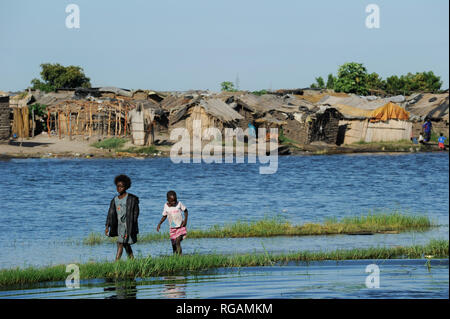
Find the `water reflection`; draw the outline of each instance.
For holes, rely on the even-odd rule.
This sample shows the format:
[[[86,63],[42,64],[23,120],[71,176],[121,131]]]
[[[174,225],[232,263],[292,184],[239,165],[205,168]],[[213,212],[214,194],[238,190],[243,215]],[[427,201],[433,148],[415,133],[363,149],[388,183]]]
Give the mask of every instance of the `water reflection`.
[[[163,293],[163,297],[168,298],[172,298],[176,299],[180,298],[184,298],[186,297],[186,293],[185,291],[187,282],[187,278],[183,276],[169,276],[167,277],[163,277],[164,281],[165,281]]]
[[[136,280],[130,280],[126,281],[122,280],[116,280],[114,281],[109,281],[111,285],[103,289],[105,293],[113,292],[115,293],[106,297],[104,298],[106,299],[136,299],[137,293],[137,287]],[[107,283],[105,284],[108,284],[108,280]]]

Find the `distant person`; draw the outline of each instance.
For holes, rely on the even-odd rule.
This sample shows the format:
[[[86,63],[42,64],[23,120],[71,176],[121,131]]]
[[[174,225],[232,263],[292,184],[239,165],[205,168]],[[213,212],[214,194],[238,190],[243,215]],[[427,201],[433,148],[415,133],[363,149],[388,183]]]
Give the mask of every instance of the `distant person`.
[[[423,133],[422,131],[419,136],[418,141],[420,144],[424,144],[424,140]]]
[[[444,144],[446,139],[447,138],[443,136],[443,133],[440,133],[440,137],[438,139],[438,145],[441,150],[445,150],[445,144]]]
[[[186,228],[188,217],[188,210],[181,202],[177,200],[177,196],[176,192],[171,190],[172,191],[167,192],[167,201],[164,207],[162,215],[163,216],[157,226],[157,232],[159,232],[161,224],[168,218],[169,220],[170,233],[170,237],[174,254],[182,255],[181,241],[186,237],[187,233]],[[184,220],[183,218],[183,214],[184,212]]]
[[[131,245],[137,242],[137,235],[139,232],[138,224],[139,210],[139,198],[131,193],[127,193],[127,191],[131,186],[131,179],[126,175],[119,175],[114,178],[114,183],[117,189],[118,195],[114,197],[111,201],[107,217],[106,224],[105,234],[110,237],[118,237],[117,242],[117,246],[116,261],[121,259],[124,247],[128,258],[134,258]]]
[[[256,137],[256,128],[254,124],[252,123],[248,123],[248,131],[249,136]]]
[[[423,125],[424,131],[424,140],[425,142],[429,142],[431,138],[432,124],[429,118],[428,117],[426,121]]]

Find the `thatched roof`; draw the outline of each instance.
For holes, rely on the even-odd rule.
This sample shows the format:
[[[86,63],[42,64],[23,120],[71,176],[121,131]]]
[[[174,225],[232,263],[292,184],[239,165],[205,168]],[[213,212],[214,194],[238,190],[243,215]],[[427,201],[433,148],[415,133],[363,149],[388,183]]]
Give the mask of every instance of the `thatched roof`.
[[[297,102],[296,99],[292,99],[290,104],[287,103],[283,97],[278,96],[270,94],[259,96],[252,94],[246,94],[237,98],[235,108],[239,105],[258,116],[262,116],[266,113],[272,111],[276,111],[285,112],[289,113],[299,111],[299,107],[300,103],[296,103],[298,104],[294,106],[292,102]]]
[[[170,119],[171,125],[183,119],[187,112],[191,107],[198,106],[202,107],[206,113],[216,118],[225,123],[229,123],[238,120],[243,119],[243,117],[224,102],[220,99],[216,98],[211,98],[207,99],[203,98],[195,99],[192,103],[185,104],[177,109],[171,114]]]
[[[193,101],[193,99],[192,98],[180,95],[170,95],[166,97],[160,102],[161,107],[166,110],[172,111],[180,108]]]
[[[67,92],[64,91],[60,92],[52,92],[44,94],[40,94],[32,95],[35,97],[36,103],[41,104],[47,105],[48,106],[52,106],[57,104],[63,101],[72,99],[74,94],[72,93],[74,92]]]

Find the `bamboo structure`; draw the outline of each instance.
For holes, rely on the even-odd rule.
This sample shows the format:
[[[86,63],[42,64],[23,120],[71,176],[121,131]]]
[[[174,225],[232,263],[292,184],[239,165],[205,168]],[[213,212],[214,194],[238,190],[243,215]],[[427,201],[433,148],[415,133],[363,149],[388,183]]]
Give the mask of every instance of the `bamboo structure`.
[[[100,103],[94,101],[78,100],[65,100],[47,108],[47,117],[48,134],[50,135],[51,131],[55,131],[60,138],[67,135],[71,140],[73,136],[80,135],[92,137],[93,136],[102,136],[104,135],[118,137],[123,137],[130,133],[127,129],[128,111],[136,106],[125,100],[117,101],[104,101]],[[114,126],[113,132],[110,131],[113,124]],[[62,118],[65,116],[65,120]]]

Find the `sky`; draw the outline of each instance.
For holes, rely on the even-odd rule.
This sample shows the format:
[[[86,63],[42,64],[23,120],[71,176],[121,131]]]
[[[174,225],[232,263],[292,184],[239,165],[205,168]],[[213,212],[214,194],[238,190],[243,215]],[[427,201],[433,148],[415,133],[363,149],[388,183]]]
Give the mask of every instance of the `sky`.
[[[309,87],[319,75],[326,79],[329,73],[336,75],[339,66],[347,62],[362,62],[369,72],[376,72],[383,77],[431,70],[443,80],[443,88],[449,88],[449,0],[370,0],[318,0],[314,1],[284,0],[204,0],[124,1],[46,0],[40,1],[0,0],[0,91],[17,91],[27,88],[33,78],[40,78],[40,63],[56,63],[81,66],[93,86],[114,86],[130,89],[149,89],[162,91],[200,89],[219,91],[221,82],[239,80],[239,89],[252,90]],[[71,3],[79,7],[80,28],[66,28],[66,8]],[[379,9],[379,28],[367,28],[366,19],[371,13],[365,12],[368,4],[376,4]]]

